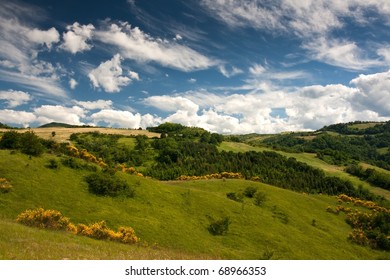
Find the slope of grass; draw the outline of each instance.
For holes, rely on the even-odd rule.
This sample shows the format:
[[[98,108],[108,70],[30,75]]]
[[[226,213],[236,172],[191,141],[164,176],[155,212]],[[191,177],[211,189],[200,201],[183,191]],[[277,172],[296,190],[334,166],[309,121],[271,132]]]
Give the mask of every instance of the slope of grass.
[[[90,194],[83,179],[88,171],[74,170],[62,166],[57,170],[48,169],[44,166],[54,155],[48,155],[30,159],[25,155],[16,153],[11,155],[9,151],[0,150],[0,176],[8,179],[13,186],[13,191],[0,195],[0,258],[36,259],[45,258],[59,259],[64,258],[76,259],[83,258],[95,259],[158,258],[179,258],[279,259],[390,259],[390,254],[352,244],[346,239],[351,228],[345,223],[343,213],[338,216],[326,212],[327,206],[337,204],[336,198],[326,196],[301,194],[255,182],[240,180],[219,180],[176,182],[163,182],[124,174],[120,174],[128,183],[136,188],[136,195],[134,199],[100,197]],[[120,226],[132,226],[141,240],[148,243],[150,247],[144,248],[134,245],[124,245],[111,242],[93,240],[63,232],[49,232],[42,230],[27,228],[14,222],[17,215],[26,209],[38,207],[59,210],[74,223],[83,223],[87,224],[102,220],[106,221],[108,226],[115,230]],[[241,191],[250,186],[254,186],[266,194],[266,202],[260,207],[254,205],[252,200],[246,199],[241,203],[228,199],[225,193]],[[207,229],[211,220],[229,216],[231,223],[228,233],[223,236],[212,236]],[[62,247],[59,252],[46,255],[43,253],[58,250],[60,242]],[[160,250],[154,250],[152,244],[156,244]]]

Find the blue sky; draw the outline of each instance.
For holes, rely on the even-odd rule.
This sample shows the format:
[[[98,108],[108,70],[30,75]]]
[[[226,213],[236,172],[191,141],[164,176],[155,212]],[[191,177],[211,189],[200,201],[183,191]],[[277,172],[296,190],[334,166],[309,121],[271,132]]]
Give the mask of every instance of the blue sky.
[[[255,132],[260,133],[318,129],[328,124],[358,120],[386,121],[390,118],[390,1],[386,0],[235,0],[211,0],[189,1],[182,0],[44,1],[14,1],[0,0],[0,122],[16,126],[38,126],[52,121],[69,123],[132,128],[154,126],[167,121],[202,127],[213,132],[242,134]]]

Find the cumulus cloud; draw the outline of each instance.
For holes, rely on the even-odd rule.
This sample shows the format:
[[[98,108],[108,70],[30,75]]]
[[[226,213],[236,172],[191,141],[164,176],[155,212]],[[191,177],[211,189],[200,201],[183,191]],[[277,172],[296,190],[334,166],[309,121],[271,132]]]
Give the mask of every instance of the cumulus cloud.
[[[43,44],[47,46],[49,49],[51,48],[53,43],[58,43],[60,39],[60,36],[58,31],[53,27],[47,30],[40,30],[36,28],[27,31],[26,34],[27,38],[32,42],[39,44]]]
[[[53,122],[58,122],[76,125],[81,125],[85,124],[80,119],[85,117],[85,110],[79,106],[67,107],[59,105],[44,105],[33,110],[34,114],[38,123],[43,124]]]
[[[286,131],[315,130],[329,124],[359,120],[387,121],[390,116],[390,91],[390,71],[369,75],[361,75],[351,81],[351,87],[339,84],[317,85],[295,88],[279,87],[271,85],[257,84],[253,82],[242,86],[248,93],[224,95],[203,91],[191,91],[182,93],[175,96],[153,96],[145,99],[143,104],[160,109],[168,114],[162,121],[178,122],[186,125],[202,127],[209,130],[221,133],[272,133]]]
[[[67,32],[63,34],[63,38],[64,42],[61,46],[61,48],[74,54],[78,52],[89,51],[92,47],[92,45],[86,42],[91,39],[93,35],[93,32],[95,28],[92,24],[84,25],[80,25],[77,21],[72,25],[67,25]]]
[[[176,97],[172,96],[162,95],[164,96],[153,96],[146,98],[143,102],[145,105],[152,106],[166,112],[185,111],[190,113],[191,114],[196,114],[199,109],[199,106],[192,101],[187,98],[179,96]]]
[[[145,33],[139,27],[133,27],[126,22],[123,22],[119,24],[111,23],[106,30],[102,30],[96,31],[96,35],[97,39],[104,43],[111,45],[117,48],[121,55],[125,58],[145,63],[146,62],[154,62],[166,67],[177,69],[188,72],[191,71],[205,69],[209,68],[217,64],[218,62],[205,56],[198,52],[184,45],[179,44],[177,41],[169,41],[165,39],[155,38]]]
[[[98,99],[100,100],[92,101],[78,101],[74,100],[73,102],[77,105],[87,110],[107,109],[109,109],[113,106],[113,102],[110,100],[104,100]]]
[[[111,93],[120,91],[121,87],[126,86],[131,83],[132,79],[140,80],[138,74],[134,72],[129,72],[130,77],[122,75],[123,71],[121,65],[122,58],[118,53],[110,60],[102,63],[95,69],[89,72],[88,76],[94,87],[98,88],[102,87],[105,91]]]
[[[390,116],[390,71],[386,72],[367,75],[360,75],[356,78],[351,81],[350,84],[356,87],[358,91],[355,97],[356,102],[359,106],[357,107],[364,110],[371,110],[377,112],[383,116]]]
[[[36,120],[36,116],[33,113],[24,111],[18,111],[6,109],[2,110],[0,110],[0,122],[3,123],[15,125],[20,125],[24,127],[28,127],[30,124]]]
[[[27,92],[11,90],[7,90],[9,91],[0,91],[0,100],[5,100],[6,107],[11,108],[12,108],[25,104],[29,101],[31,100],[31,96]]]
[[[136,128],[140,127],[141,121],[141,115],[138,113],[134,114],[128,111],[123,111],[111,109],[105,109],[91,115],[90,117],[96,125],[102,122],[102,123],[107,124],[111,126],[117,126],[127,128]]]

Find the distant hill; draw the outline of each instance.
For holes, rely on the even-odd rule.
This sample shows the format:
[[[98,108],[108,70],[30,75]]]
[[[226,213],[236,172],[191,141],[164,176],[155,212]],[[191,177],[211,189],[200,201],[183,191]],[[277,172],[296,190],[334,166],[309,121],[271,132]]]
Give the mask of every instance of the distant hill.
[[[11,129],[14,127],[11,127],[6,124],[4,124],[0,122],[0,128],[5,129]]]
[[[72,125],[64,123],[52,122],[51,123],[45,124],[39,127],[40,128],[48,128],[52,127],[59,128],[70,128],[87,127],[91,127],[93,126],[85,125],[80,126],[78,125]]]

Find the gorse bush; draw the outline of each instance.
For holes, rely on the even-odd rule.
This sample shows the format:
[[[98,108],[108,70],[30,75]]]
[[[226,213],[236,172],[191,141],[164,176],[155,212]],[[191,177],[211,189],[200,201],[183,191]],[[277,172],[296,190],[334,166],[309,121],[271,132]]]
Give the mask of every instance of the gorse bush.
[[[27,210],[21,213],[17,218],[17,222],[21,223],[25,225],[34,227],[61,230],[65,230],[70,223],[69,218],[64,217],[59,211],[53,210],[45,210],[42,208],[31,210]]]
[[[7,193],[11,191],[13,187],[12,186],[10,182],[5,178],[0,178],[0,193]]]
[[[128,185],[126,181],[114,175],[107,172],[99,172],[97,173],[93,173],[85,177],[85,180],[88,184],[88,190],[92,193],[98,195],[105,196],[109,196],[113,197],[121,195],[128,197],[134,197],[136,191]]]
[[[338,205],[335,210],[329,206],[326,210],[331,213],[338,214],[342,212],[347,214],[346,221],[353,229],[351,233],[349,234],[348,239],[355,243],[365,246],[370,246],[371,248],[385,250],[390,250],[390,209],[382,207],[371,201],[367,201],[356,198],[350,197],[344,194],[342,194],[337,197],[340,204],[343,203],[353,203],[354,206],[363,207],[371,211],[362,212],[357,209],[353,209],[349,207],[345,207],[342,205]]]
[[[45,210],[42,208],[31,210],[27,210],[18,215],[17,222],[28,226],[48,229],[63,230],[70,232],[74,234],[81,235],[100,240],[110,240],[128,244],[133,244],[139,242],[140,240],[136,235],[134,229],[130,227],[120,227],[118,231],[116,232],[109,228],[107,226],[105,221],[97,222],[89,225],[79,224],[77,226],[70,222],[70,219],[62,215],[61,212],[54,210]]]

